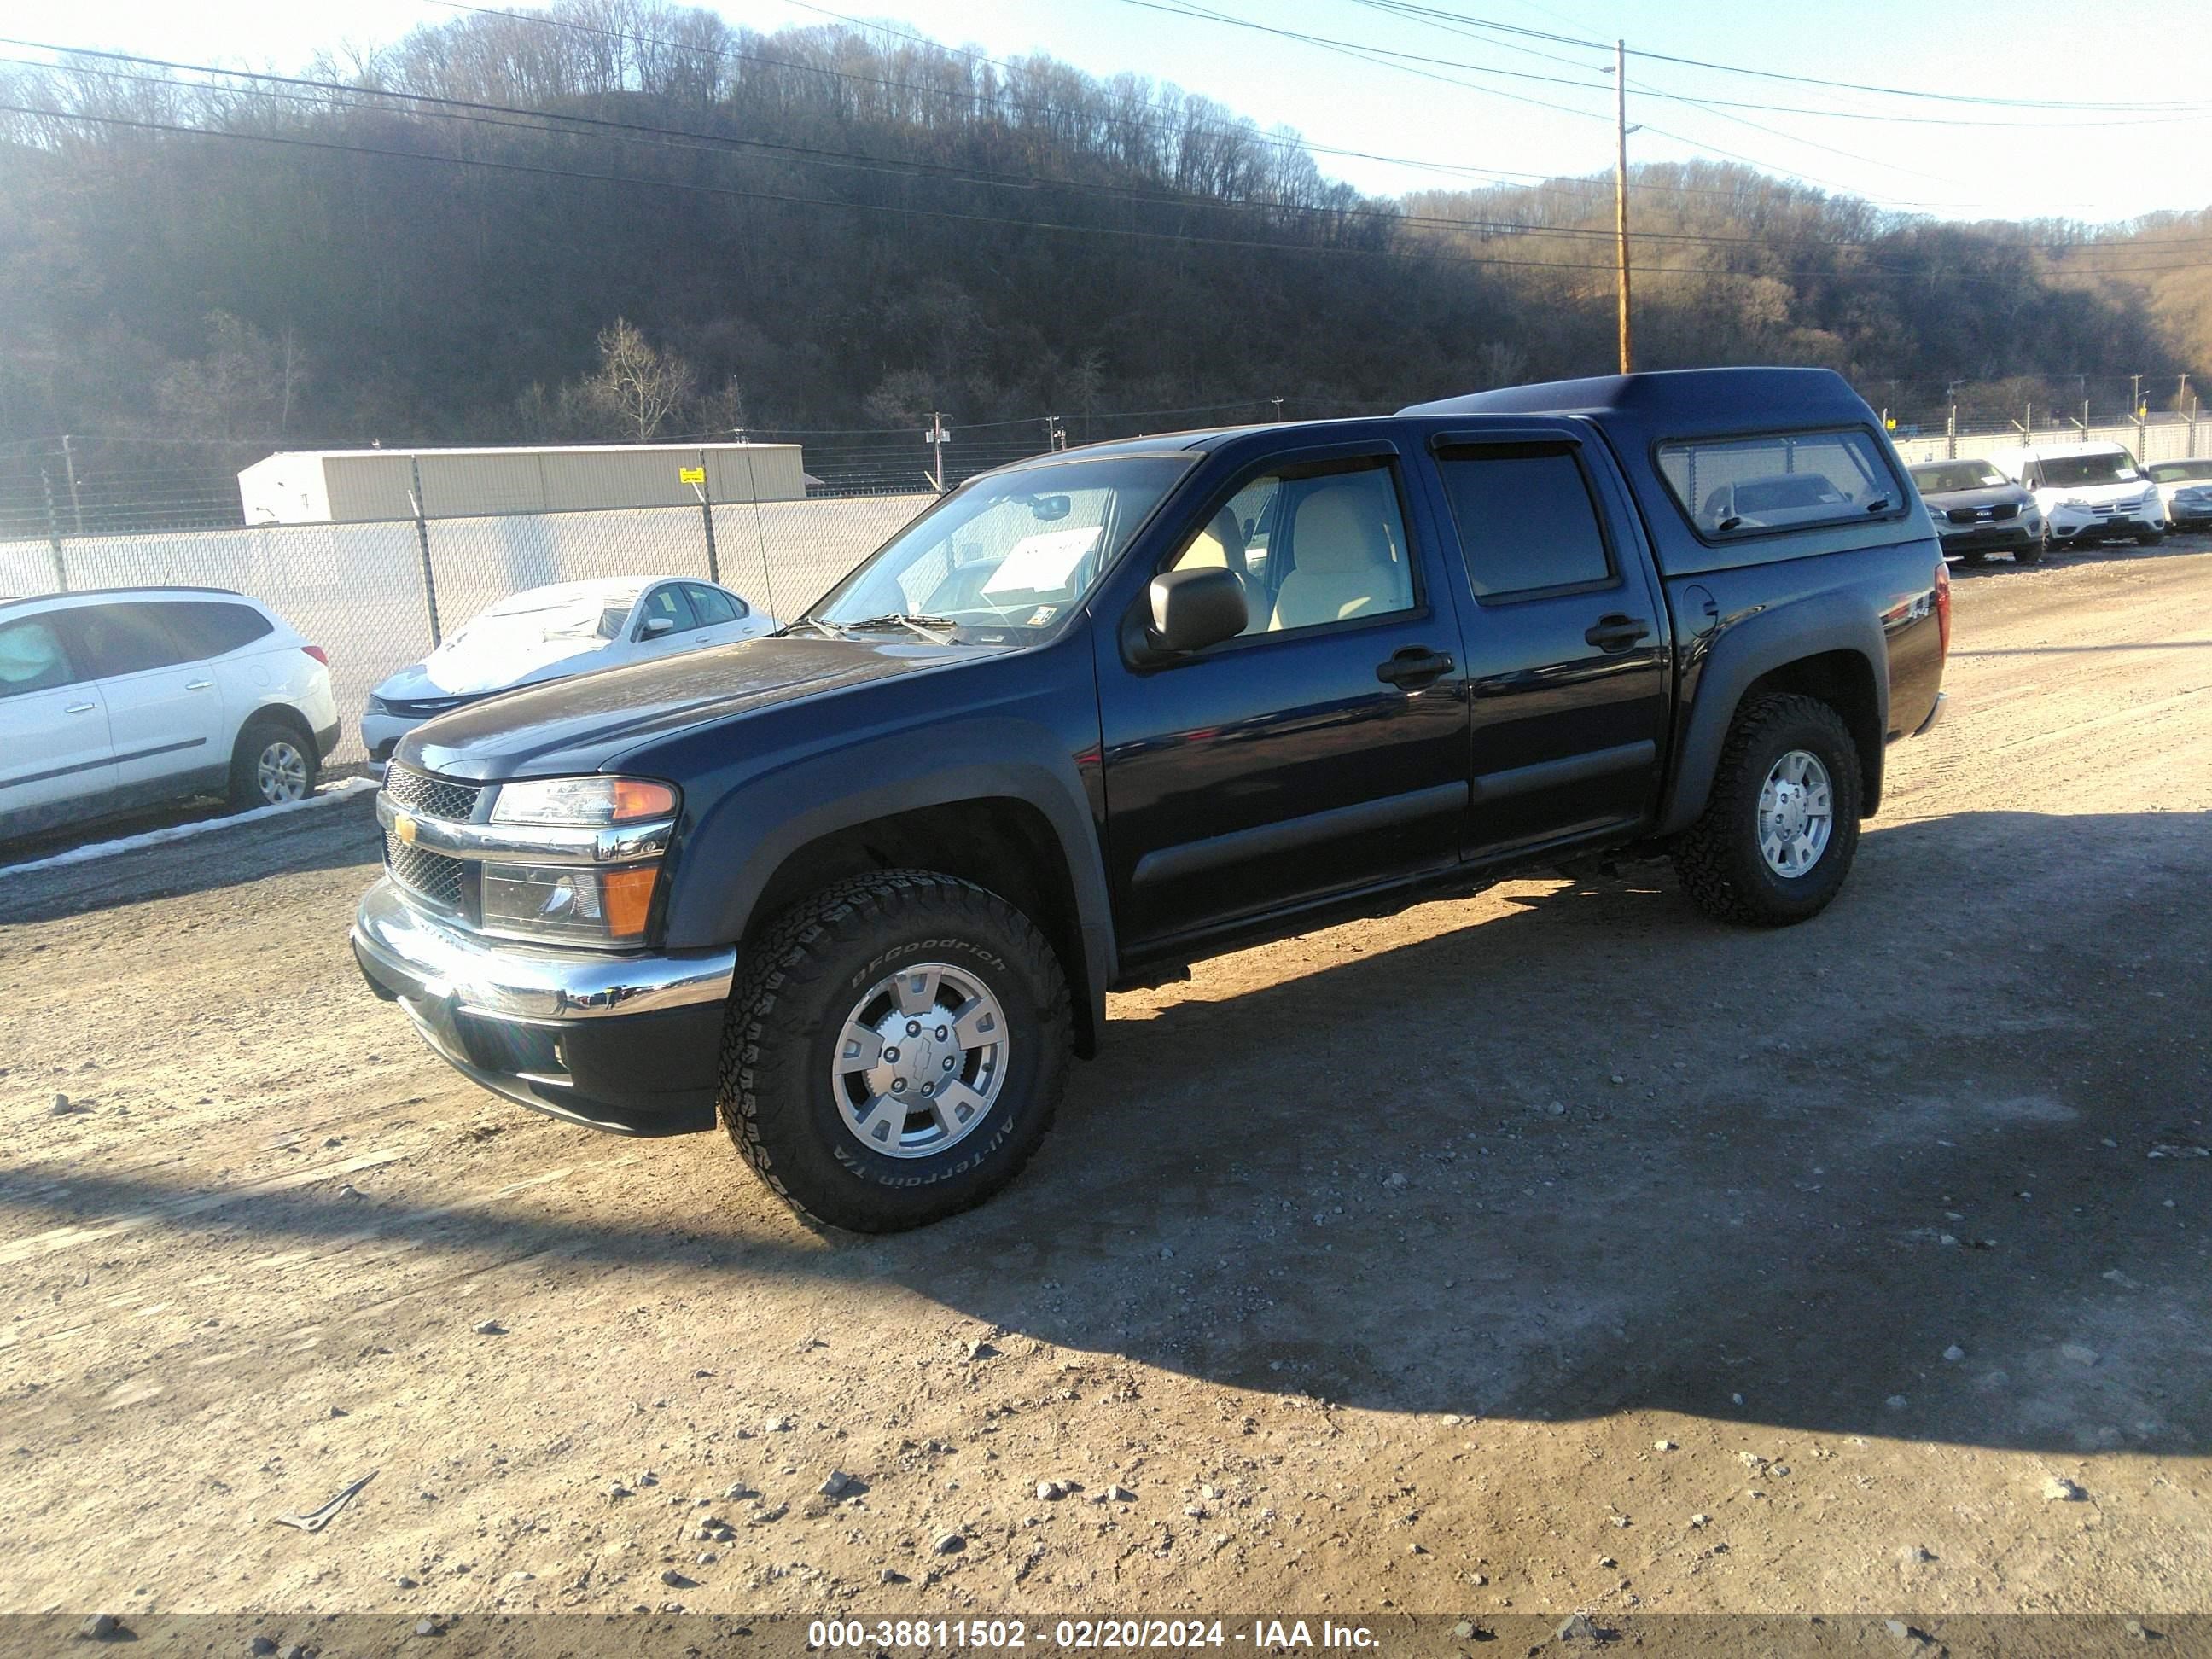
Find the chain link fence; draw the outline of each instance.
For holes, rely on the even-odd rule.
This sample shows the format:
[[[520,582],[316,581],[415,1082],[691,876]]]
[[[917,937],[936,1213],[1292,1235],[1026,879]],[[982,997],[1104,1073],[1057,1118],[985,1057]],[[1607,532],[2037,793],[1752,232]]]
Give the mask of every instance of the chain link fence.
[[[933,493],[905,494],[742,504],[181,531],[0,541],[0,595],[155,585],[228,587],[266,603],[327,653],[344,729],[333,762],[365,760],[356,723],[368,690],[495,601],[525,587],[611,575],[692,575],[719,580],[778,618],[796,615],[931,501]]]

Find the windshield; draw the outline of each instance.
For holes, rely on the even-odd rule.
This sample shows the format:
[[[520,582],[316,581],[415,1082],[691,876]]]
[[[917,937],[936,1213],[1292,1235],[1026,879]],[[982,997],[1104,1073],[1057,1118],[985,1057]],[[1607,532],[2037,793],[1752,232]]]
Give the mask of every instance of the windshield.
[[[2212,481],[2212,460],[2152,464],[2147,470],[2153,480],[2160,483],[2180,483]]]
[[[636,599],[635,591],[570,590],[514,596],[478,615],[446,641],[443,649],[447,654],[505,651],[572,641],[580,647],[617,638]]]
[[[2141,477],[2132,459],[2123,452],[2042,458],[2039,464],[2043,483],[2047,486],[2095,485],[2133,481]]]
[[[887,617],[906,617],[927,625],[948,627],[966,643],[1019,642],[1062,621],[1113,562],[1168,490],[1198,458],[1195,454],[1103,456],[1026,467],[973,479],[915,520],[806,614],[805,621],[842,629]]]
[[[2001,486],[2009,482],[1996,468],[1985,461],[1958,461],[1909,469],[1917,485],[1923,495],[1965,491]]]

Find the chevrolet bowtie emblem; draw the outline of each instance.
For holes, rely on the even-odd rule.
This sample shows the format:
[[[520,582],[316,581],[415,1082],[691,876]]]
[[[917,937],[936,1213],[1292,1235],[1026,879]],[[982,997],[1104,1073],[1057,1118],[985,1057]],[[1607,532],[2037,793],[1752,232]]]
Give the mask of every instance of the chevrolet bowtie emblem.
[[[412,845],[416,842],[418,827],[417,821],[412,817],[403,813],[395,815],[392,824],[393,832],[404,844]]]

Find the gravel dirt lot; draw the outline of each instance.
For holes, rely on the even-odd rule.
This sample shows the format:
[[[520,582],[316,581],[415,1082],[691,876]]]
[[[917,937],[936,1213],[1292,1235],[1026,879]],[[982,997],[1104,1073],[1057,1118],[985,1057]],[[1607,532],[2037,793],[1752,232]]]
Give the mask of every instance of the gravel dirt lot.
[[[793,1221],[720,1137],[625,1143],[528,1115],[454,1077],[356,979],[344,933],[376,854],[367,799],[0,885],[0,1611],[518,1610],[928,1613],[1404,1610],[1460,1613],[2212,1611],[2212,1071],[2205,1023],[2212,982],[2212,554],[2202,542],[1960,574],[1948,722],[1892,752],[1889,796],[1840,902],[1811,925],[1769,935],[1702,921],[1658,866],[1590,881],[1530,880],[1213,961],[1185,986],[1116,997],[1105,1056],[1079,1069],[1053,1137],[1017,1188],[975,1214],[890,1241],[816,1235]],[[375,1475],[321,1533],[271,1525]]]

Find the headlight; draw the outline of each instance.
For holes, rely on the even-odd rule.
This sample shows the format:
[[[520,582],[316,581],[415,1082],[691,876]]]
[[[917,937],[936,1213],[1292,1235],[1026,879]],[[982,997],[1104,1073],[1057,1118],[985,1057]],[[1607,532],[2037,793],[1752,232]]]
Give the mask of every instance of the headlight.
[[[592,776],[516,781],[501,786],[490,822],[589,826],[641,821],[672,816],[678,803],[677,793],[670,786],[653,781],[595,775]]]
[[[525,827],[533,847],[542,845],[549,862],[532,862],[518,849],[515,862],[489,859],[482,865],[480,912],[483,931],[510,937],[599,946],[634,944],[642,940],[679,796],[671,786],[650,780],[592,776],[517,781],[501,786],[489,823]]]
[[[366,699],[365,713],[374,715],[386,714],[389,713],[387,706],[380,697],[371,693]]]

